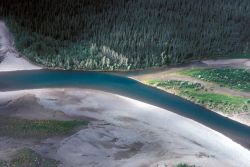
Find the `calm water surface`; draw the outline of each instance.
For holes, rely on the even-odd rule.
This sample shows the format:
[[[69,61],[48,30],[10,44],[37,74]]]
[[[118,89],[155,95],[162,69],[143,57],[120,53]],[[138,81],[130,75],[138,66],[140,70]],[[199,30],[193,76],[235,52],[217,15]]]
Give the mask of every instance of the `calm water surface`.
[[[37,70],[33,70],[31,71],[3,72],[0,72],[0,91],[4,92],[5,91],[40,88],[50,88],[71,87],[90,88],[109,92],[121,95],[135,99],[160,107],[171,111],[201,123],[227,136],[249,149],[250,149],[250,127],[229,119],[190,102],[181,98],[152,87],[144,85],[136,81],[126,77],[106,73],[94,72],[63,71]]]

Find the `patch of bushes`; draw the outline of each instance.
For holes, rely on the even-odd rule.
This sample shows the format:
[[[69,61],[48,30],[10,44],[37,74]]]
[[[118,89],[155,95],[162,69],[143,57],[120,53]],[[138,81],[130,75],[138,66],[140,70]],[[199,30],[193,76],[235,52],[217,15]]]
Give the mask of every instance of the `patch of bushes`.
[[[227,68],[223,69],[194,69],[186,70],[180,73],[182,74],[197,78],[203,80],[217,83],[223,86],[229,87],[235,89],[237,89],[245,91],[250,91],[250,72],[249,70],[241,69],[234,69]]]
[[[162,87],[166,89],[177,89],[175,90],[182,89],[195,89],[200,90],[205,89],[204,86],[203,86],[199,83],[194,83],[185,81],[171,80],[162,81],[156,80],[151,80],[146,82],[149,83],[147,84],[154,85],[160,87]]]
[[[176,167],[195,167],[195,165],[190,165],[183,163],[176,165]]]
[[[186,81],[182,81],[172,80],[163,81],[151,80],[152,81],[147,81],[148,84],[164,89],[171,92],[174,90],[175,93],[180,96],[200,105],[204,106],[212,110],[218,110],[220,111],[228,114],[233,113],[246,112],[250,112],[250,103],[248,102],[250,99],[240,97],[232,96],[221,94],[209,92],[206,88],[199,83],[194,83]]]
[[[57,167],[59,163],[58,161],[42,157],[42,156],[38,154],[34,151],[30,149],[21,149],[13,158],[12,160],[8,161],[0,161],[0,167]]]
[[[0,160],[0,167],[8,167],[9,166],[7,161]]]
[[[67,121],[47,120],[29,120],[16,118],[6,117],[1,116],[0,119],[0,136],[7,136],[17,138],[44,138],[56,136],[66,135],[71,133],[75,131],[77,127],[86,126],[88,122],[84,121],[75,121],[77,120],[71,121]]]

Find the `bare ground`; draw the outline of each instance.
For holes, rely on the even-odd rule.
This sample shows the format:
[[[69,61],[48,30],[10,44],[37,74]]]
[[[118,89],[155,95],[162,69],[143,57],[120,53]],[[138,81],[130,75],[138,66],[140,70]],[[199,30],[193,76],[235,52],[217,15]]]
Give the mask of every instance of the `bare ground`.
[[[31,63],[24,57],[19,53],[18,52],[15,47],[14,40],[11,34],[6,26],[4,22],[0,21],[0,71],[8,71],[25,70],[29,70],[40,69],[42,68]]]
[[[159,167],[171,166],[181,162],[184,163],[194,164],[198,166],[250,166],[250,152],[236,143],[222,135],[202,125],[191,120],[177,115],[171,112],[130,99],[98,91],[73,89],[44,89],[42,90],[34,90],[11,92],[0,92],[0,114],[5,116],[22,118],[27,119],[54,119],[58,120],[87,119],[91,122],[87,128],[82,130],[71,136],[49,138],[45,140],[29,139],[17,139],[6,137],[0,137],[0,159],[7,160],[19,149],[26,147],[33,149],[44,156],[61,161],[60,167],[76,167],[91,166],[96,167],[107,166],[142,167],[146,166]],[[41,68],[31,63],[24,58],[16,51],[11,35],[3,22],[0,22],[0,71],[28,70]],[[248,60],[232,60],[228,61],[222,60],[217,61],[204,61],[197,66],[214,67],[223,67],[228,66],[248,68],[250,64]],[[161,78],[184,79],[174,74],[177,69],[173,69],[153,74],[148,74],[135,77],[138,80],[146,78]],[[222,89],[204,82],[204,83],[212,87],[215,92],[221,92],[249,97],[249,95],[241,92],[233,92],[230,90]],[[187,81],[191,78],[185,78]]]
[[[173,113],[147,104],[123,97],[99,91],[91,90],[69,89],[45,89],[41,90],[32,90],[0,93],[0,100],[2,105],[0,111],[4,115],[17,117],[28,118],[45,119],[49,118],[56,119],[86,118],[91,118],[88,128],[81,130],[74,135],[62,138],[51,138],[41,141],[34,139],[28,139],[20,140],[4,137],[0,137],[0,159],[8,159],[18,148],[27,147],[32,149],[44,156],[61,161],[60,167],[66,167],[71,166],[76,167],[91,166],[95,167],[108,166],[120,166],[129,167],[133,166],[137,167],[148,166],[156,167],[167,165],[171,166],[181,162],[185,163],[194,164],[198,166],[249,166],[250,158],[250,152],[226,137],[202,125],[191,120],[177,115]],[[31,110],[34,112],[33,117],[31,112],[26,110]],[[54,117],[56,111],[58,115]],[[12,108],[19,108],[17,110]]]

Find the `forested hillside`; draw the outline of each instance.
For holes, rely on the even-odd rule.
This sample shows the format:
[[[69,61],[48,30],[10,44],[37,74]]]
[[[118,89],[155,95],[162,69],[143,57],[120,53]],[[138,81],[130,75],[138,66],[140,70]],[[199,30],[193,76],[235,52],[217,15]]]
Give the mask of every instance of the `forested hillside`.
[[[38,0],[0,0],[0,13],[1,19],[5,20],[10,28],[15,37],[17,48],[30,59],[40,64],[50,67],[58,67],[68,69],[106,69],[110,70],[119,69],[131,69],[180,63],[192,60],[214,57],[221,57],[238,55],[243,56],[249,56],[250,28],[250,0]]]

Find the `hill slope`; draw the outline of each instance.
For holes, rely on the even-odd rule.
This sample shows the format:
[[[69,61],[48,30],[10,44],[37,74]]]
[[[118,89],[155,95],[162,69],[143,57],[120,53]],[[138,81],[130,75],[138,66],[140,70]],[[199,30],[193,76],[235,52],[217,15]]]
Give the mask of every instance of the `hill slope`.
[[[232,56],[237,53],[236,57],[249,57],[249,49],[250,33],[249,28],[250,10],[250,1],[246,0],[223,0],[219,1],[213,0],[127,0],[58,0],[51,1],[47,0],[40,1],[32,0],[2,0],[0,3],[0,16],[7,22],[15,36],[18,49],[34,61],[40,64],[51,67],[59,67],[69,69],[122,69],[141,68],[171,64],[181,63],[187,61],[206,58],[215,56],[217,57]]]

